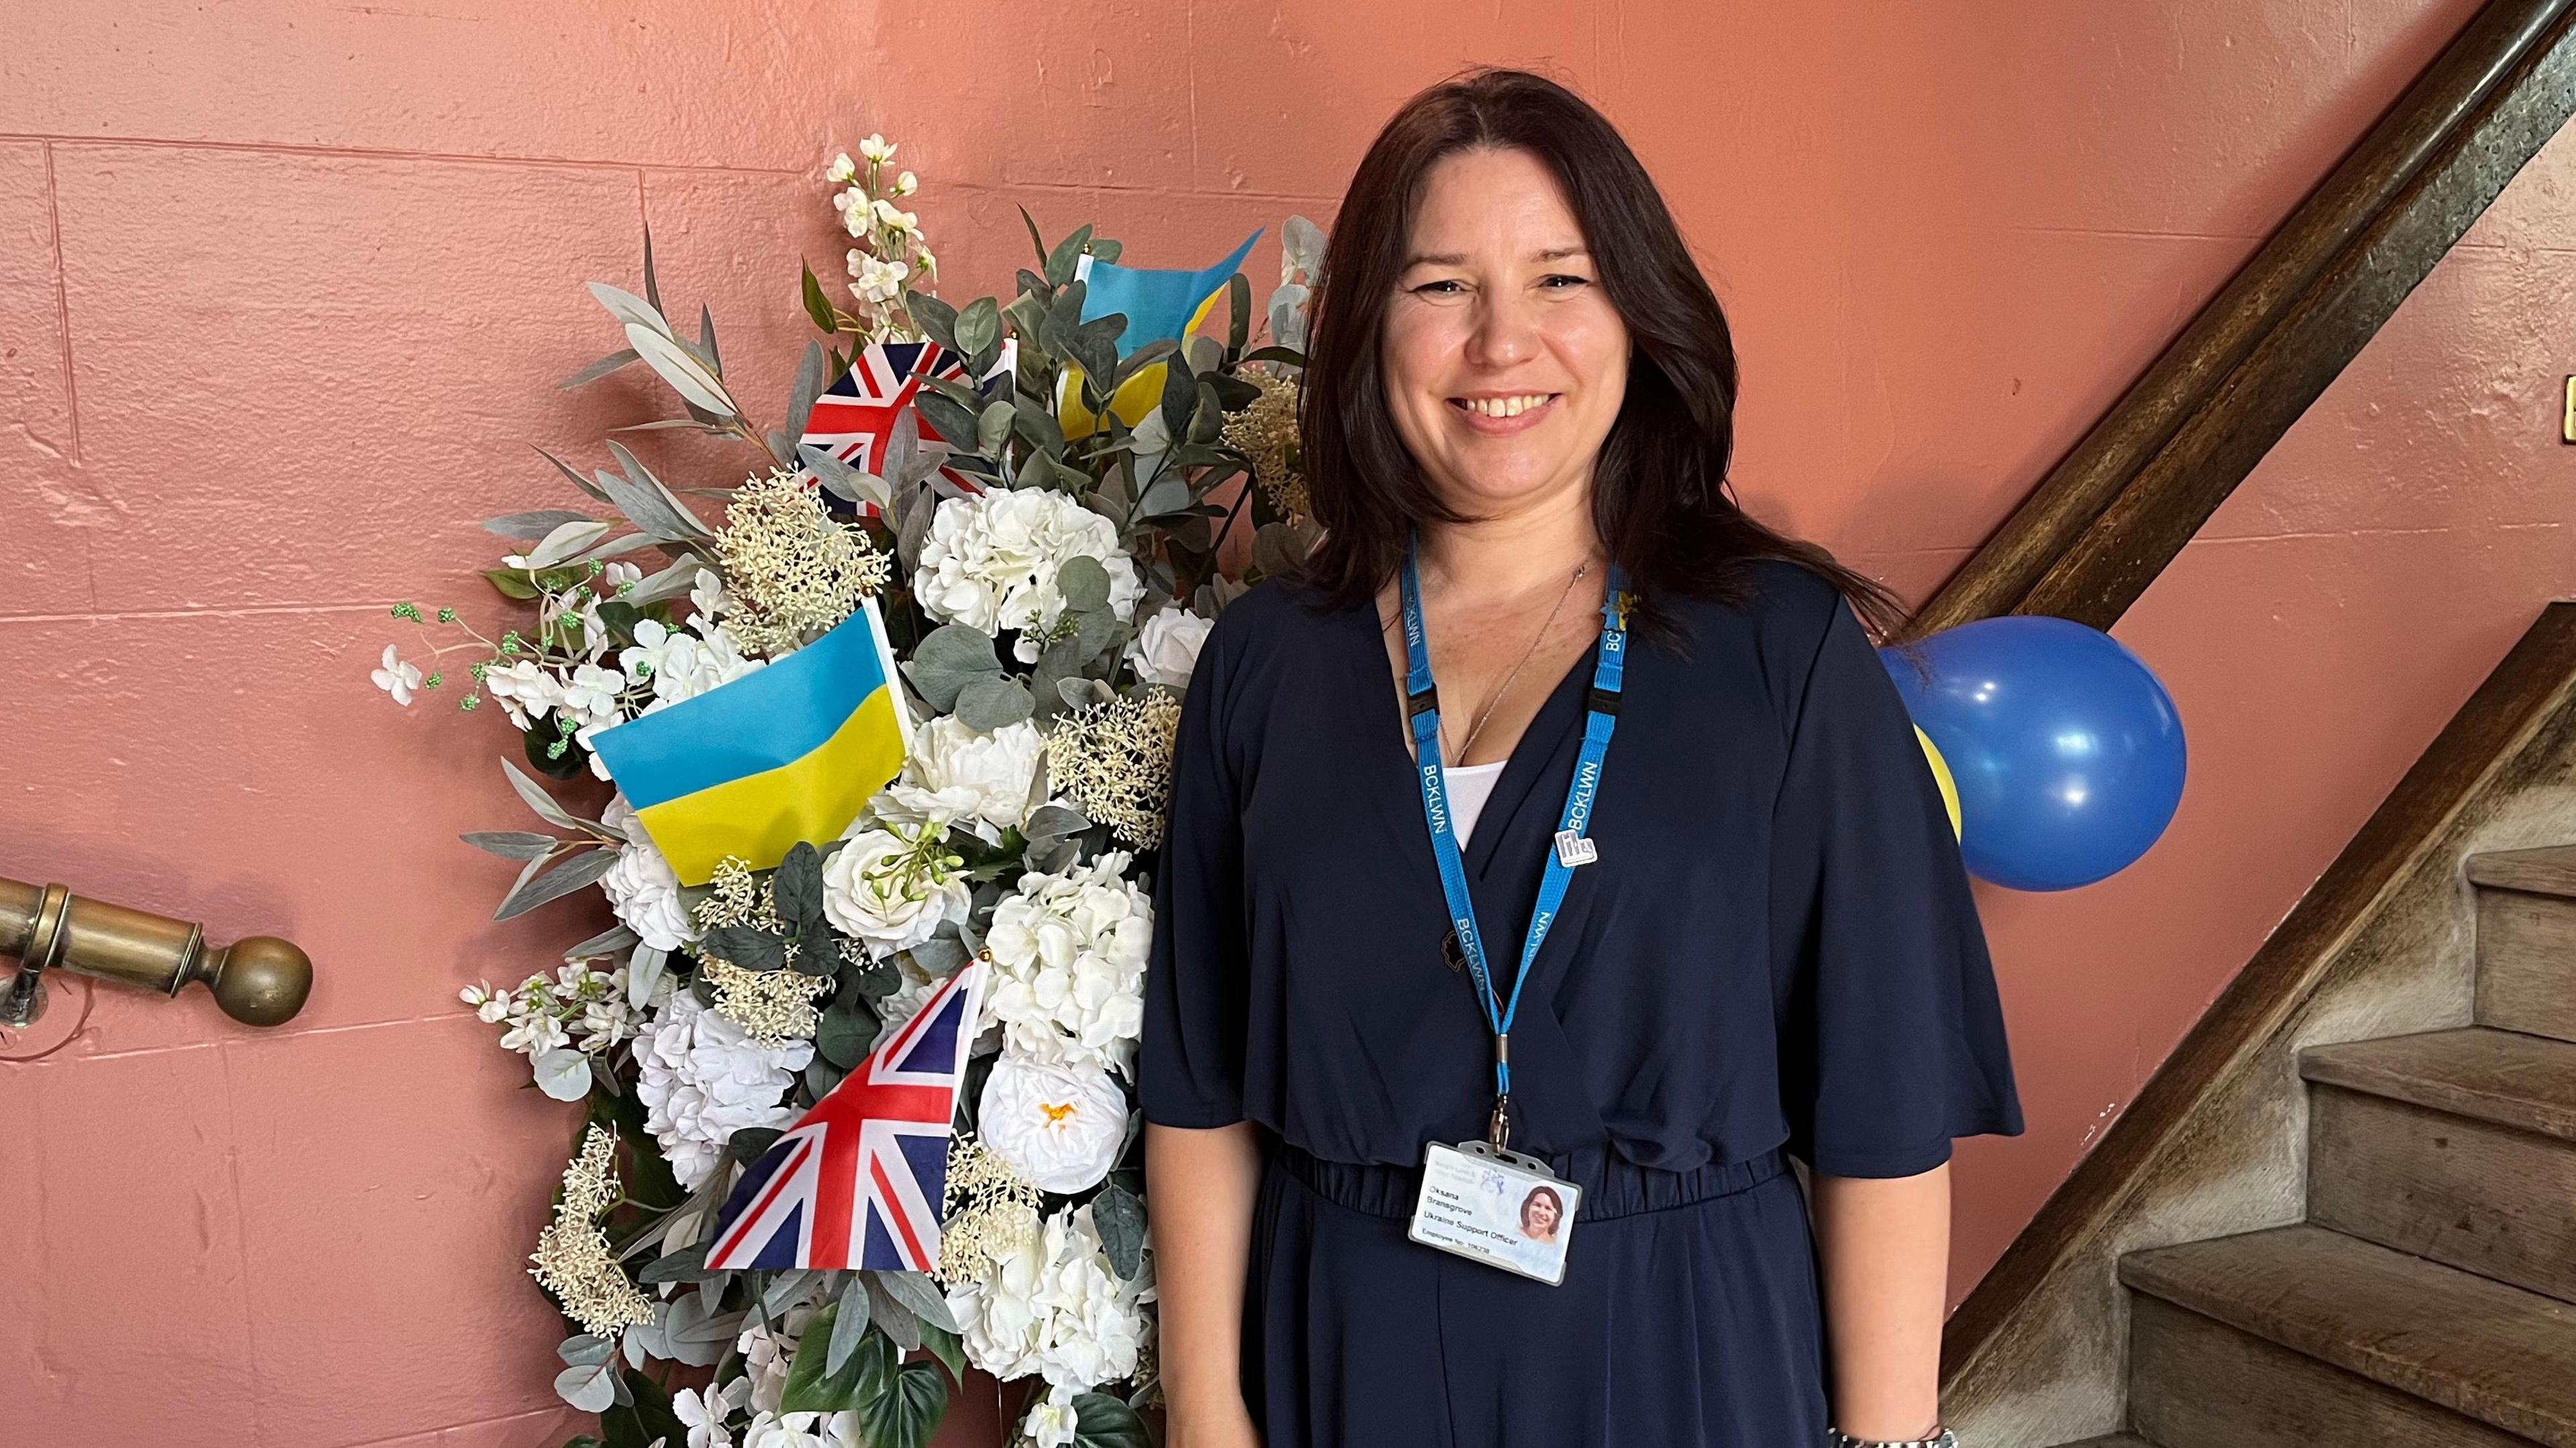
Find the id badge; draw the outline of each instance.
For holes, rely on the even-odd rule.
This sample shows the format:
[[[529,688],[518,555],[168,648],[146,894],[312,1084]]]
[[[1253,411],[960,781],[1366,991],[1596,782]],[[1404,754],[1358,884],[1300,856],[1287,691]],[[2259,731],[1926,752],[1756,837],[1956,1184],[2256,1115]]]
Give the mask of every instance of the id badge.
[[[1475,1140],[1454,1147],[1434,1142],[1428,1145],[1419,1195],[1407,1235],[1411,1240],[1510,1271],[1553,1286],[1562,1283],[1568,1244],[1582,1189],[1555,1177],[1543,1161]]]

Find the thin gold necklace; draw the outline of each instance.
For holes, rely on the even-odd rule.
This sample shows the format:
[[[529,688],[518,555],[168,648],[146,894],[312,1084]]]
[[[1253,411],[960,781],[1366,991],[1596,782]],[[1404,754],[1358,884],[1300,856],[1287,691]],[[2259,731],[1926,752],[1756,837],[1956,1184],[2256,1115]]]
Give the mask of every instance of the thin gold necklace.
[[[1454,755],[1463,768],[1464,759],[1502,698],[1506,695],[1521,669],[1534,654],[1538,643],[1543,641],[1574,587],[1588,573],[1589,561],[1588,557],[1575,571],[1526,650],[1489,698]]]

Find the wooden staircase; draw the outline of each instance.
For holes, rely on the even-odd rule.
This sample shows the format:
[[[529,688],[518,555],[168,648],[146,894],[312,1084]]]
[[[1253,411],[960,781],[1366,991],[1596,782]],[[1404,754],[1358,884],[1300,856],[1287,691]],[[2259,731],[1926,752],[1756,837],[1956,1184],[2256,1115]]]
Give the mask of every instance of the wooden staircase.
[[[2081,1448],[2309,1448],[2313,1445],[2497,1448],[2534,1443],[2576,1448],[2576,846],[2479,853],[2466,862],[2477,905],[2475,1025],[2308,1048],[2297,1057],[2309,1109],[2304,1223],[2129,1253],[2117,1272],[2129,1295],[2127,1430]]]

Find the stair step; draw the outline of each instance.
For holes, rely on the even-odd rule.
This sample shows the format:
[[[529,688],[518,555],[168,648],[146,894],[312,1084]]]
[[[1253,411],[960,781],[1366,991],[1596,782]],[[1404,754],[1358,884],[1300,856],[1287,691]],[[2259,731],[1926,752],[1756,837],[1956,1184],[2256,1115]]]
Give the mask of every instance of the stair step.
[[[2529,1440],[2154,1297],[2138,1295],[2131,1298],[2129,1418],[2155,1443],[2210,1448],[2529,1448]]]
[[[2576,1044],[2499,1029],[2470,1027],[2307,1048],[2300,1056],[2300,1071],[2307,1079],[2576,1143]]]
[[[2559,1448],[2576,1448],[2576,1307],[2320,1227],[2304,1224],[2126,1254],[2119,1262],[2119,1278],[2137,1292],[2492,1426]],[[2188,1435],[2169,1433],[2139,1410],[2147,1380],[2133,1383],[2133,1422],[2156,1441],[2193,1441]]]
[[[2560,846],[2473,855],[2466,863],[2466,877],[2477,886],[2477,973],[2475,1019],[2482,1024],[2576,1042],[2576,934],[2576,847]]]
[[[2301,1055],[2301,1073],[2310,1081],[2308,1217],[2312,1223],[2553,1297],[2576,1303],[2576,1045],[2480,1027],[2312,1048]]]
[[[2469,855],[2465,863],[2465,875],[2474,884],[2486,887],[2576,898],[2576,844],[2484,852]]]

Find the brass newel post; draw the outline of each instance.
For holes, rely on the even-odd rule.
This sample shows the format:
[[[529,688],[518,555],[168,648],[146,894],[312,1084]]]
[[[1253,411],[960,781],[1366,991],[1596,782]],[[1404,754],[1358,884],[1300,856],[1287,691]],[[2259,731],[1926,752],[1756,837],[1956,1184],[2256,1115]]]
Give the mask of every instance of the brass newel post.
[[[191,980],[206,984],[227,1016],[253,1026],[277,1025],[297,1014],[310,992],[313,964],[301,949],[282,939],[257,935],[224,947],[208,947],[198,924],[74,896],[65,885],[34,885],[0,877],[0,953],[20,961],[15,978],[0,993],[0,1024],[24,1026],[44,1010],[43,973],[65,970],[175,996]]]

